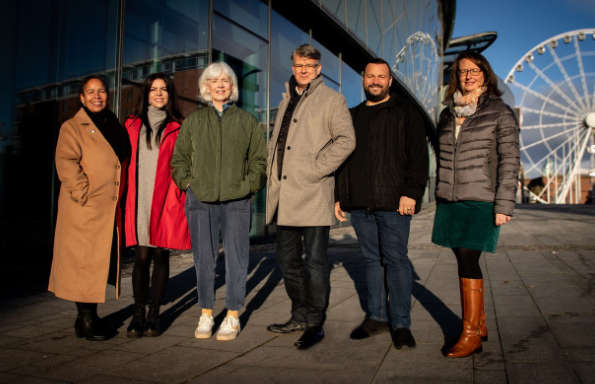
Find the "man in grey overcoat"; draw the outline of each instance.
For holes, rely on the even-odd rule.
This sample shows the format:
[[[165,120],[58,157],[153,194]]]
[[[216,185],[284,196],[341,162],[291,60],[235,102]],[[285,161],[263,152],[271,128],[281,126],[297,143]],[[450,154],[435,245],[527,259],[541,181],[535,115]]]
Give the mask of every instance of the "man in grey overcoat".
[[[283,333],[305,331],[295,344],[298,349],[306,349],[318,343],[324,336],[323,328],[330,290],[330,270],[327,253],[330,226],[334,223],[334,172],[355,148],[355,135],[350,114],[343,96],[326,86],[321,75],[320,52],[311,45],[304,44],[295,49],[292,55],[292,75],[279,107],[269,147],[267,171],[267,223],[277,223],[277,247],[276,258],[283,276],[287,293],[292,302],[291,318],[287,322],[269,325],[268,330],[272,332]]]

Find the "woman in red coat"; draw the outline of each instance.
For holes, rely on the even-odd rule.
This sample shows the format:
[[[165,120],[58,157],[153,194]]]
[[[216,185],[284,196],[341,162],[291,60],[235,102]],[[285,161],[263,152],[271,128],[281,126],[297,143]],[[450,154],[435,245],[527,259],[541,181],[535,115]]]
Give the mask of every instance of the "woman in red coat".
[[[159,307],[166,291],[169,274],[169,249],[185,250],[191,247],[184,205],[185,193],[176,186],[171,177],[170,162],[175,143],[180,130],[181,115],[177,109],[175,101],[175,91],[173,81],[164,73],[157,73],[149,76],[144,83],[144,93],[139,116],[132,116],[124,123],[130,138],[132,153],[128,174],[128,187],[125,214],[125,224],[126,246],[135,248],[135,263],[132,278],[135,303],[135,311],[127,332],[128,337],[159,336],[161,332],[159,328]],[[151,285],[151,303],[148,314],[145,319],[145,309],[149,287],[150,263],[152,259],[154,264]]]

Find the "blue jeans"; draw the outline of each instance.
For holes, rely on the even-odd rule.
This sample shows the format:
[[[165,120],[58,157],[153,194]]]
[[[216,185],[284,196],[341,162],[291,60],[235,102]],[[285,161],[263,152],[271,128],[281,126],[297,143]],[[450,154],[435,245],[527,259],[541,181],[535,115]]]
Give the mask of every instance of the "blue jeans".
[[[230,310],[239,310],[243,307],[245,300],[246,280],[249,261],[249,237],[251,213],[251,203],[250,198],[216,203],[203,203],[188,189],[186,197],[186,211],[191,240],[197,280],[198,302],[200,308],[213,309],[215,294],[215,271],[219,245],[219,230],[221,230],[225,254],[226,308]]]
[[[328,262],[327,251],[329,235],[329,226],[307,227],[297,227],[277,226],[277,249],[276,258],[281,270],[286,291],[292,302],[292,318],[309,326],[322,326],[326,317],[330,290],[330,267]],[[302,247],[302,235],[303,237],[303,250]],[[305,257],[301,256],[305,253]]]
[[[411,323],[410,315],[413,278],[412,266],[408,257],[408,240],[410,229],[411,216],[400,215],[395,211],[377,211],[353,210],[351,214],[351,221],[358,238],[365,265],[365,273],[368,293],[365,301],[367,305],[367,317],[380,321],[390,321],[391,328],[409,328]],[[386,316],[388,306],[390,317]]]

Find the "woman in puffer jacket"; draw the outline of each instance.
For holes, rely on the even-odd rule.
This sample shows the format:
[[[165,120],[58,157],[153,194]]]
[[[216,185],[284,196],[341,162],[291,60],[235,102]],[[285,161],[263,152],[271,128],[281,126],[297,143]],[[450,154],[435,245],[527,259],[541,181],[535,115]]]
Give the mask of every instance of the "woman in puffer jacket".
[[[457,58],[453,65],[449,83],[444,98],[445,109],[441,112],[438,128],[439,141],[438,172],[436,192],[437,204],[432,239],[435,244],[451,248],[457,259],[462,306],[463,330],[457,342],[447,353],[447,357],[464,357],[481,351],[482,341],[488,339],[485,319],[483,282],[479,259],[482,252],[495,252],[498,240],[500,226],[509,222],[513,212],[519,165],[519,127],[512,110],[501,100],[496,77],[488,62],[480,53],[463,52]]]

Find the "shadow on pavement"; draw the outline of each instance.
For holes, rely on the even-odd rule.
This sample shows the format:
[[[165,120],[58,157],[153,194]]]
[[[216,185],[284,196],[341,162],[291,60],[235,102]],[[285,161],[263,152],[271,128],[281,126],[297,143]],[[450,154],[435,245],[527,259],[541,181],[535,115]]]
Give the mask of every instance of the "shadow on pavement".
[[[434,293],[418,282],[419,278],[412,264],[414,277],[413,290],[412,294],[430,315],[435,322],[439,325],[443,334],[443,339],[444,343],[442,349],[443,352],[449,349],[456,341],[462,329],[462,319],[457,315],[438,297]],[[361,255],[358,250],[353,252],[343,252],[333,257],[333,262],[341,262],[352,280],[356,289],[362,310],[366,312],[367,304],[366,306],[367,287],[365,277],[364,265]]]
[[[261,253],[251,253],[248,270],[249,279],[246,284],[246,296],[263,281],[267,279],[263,286],[259,289],[255,296],[246,304],[245,309],[240,318],[242,328],[247,324],[252,313],[262,306],[270,294],[281,280],[281,275],[271,255]],[[161,330],[165,332],[182,313],[197,304],[196,275],[194,265],[169,279],[167,291],[163,304],[175,302],[175,304],[163,312],[160,317]],[[129,305],[109,315],[105,318],[113,328],[122,328],[127,318],[131,317],[134,311],[134,305]],[[222,252],[218,258],[216,266],[215,291],[222,287],[225,283],[225,256]],[[225,315],[225,309],[215,316],[215,328],[221,323]]]

